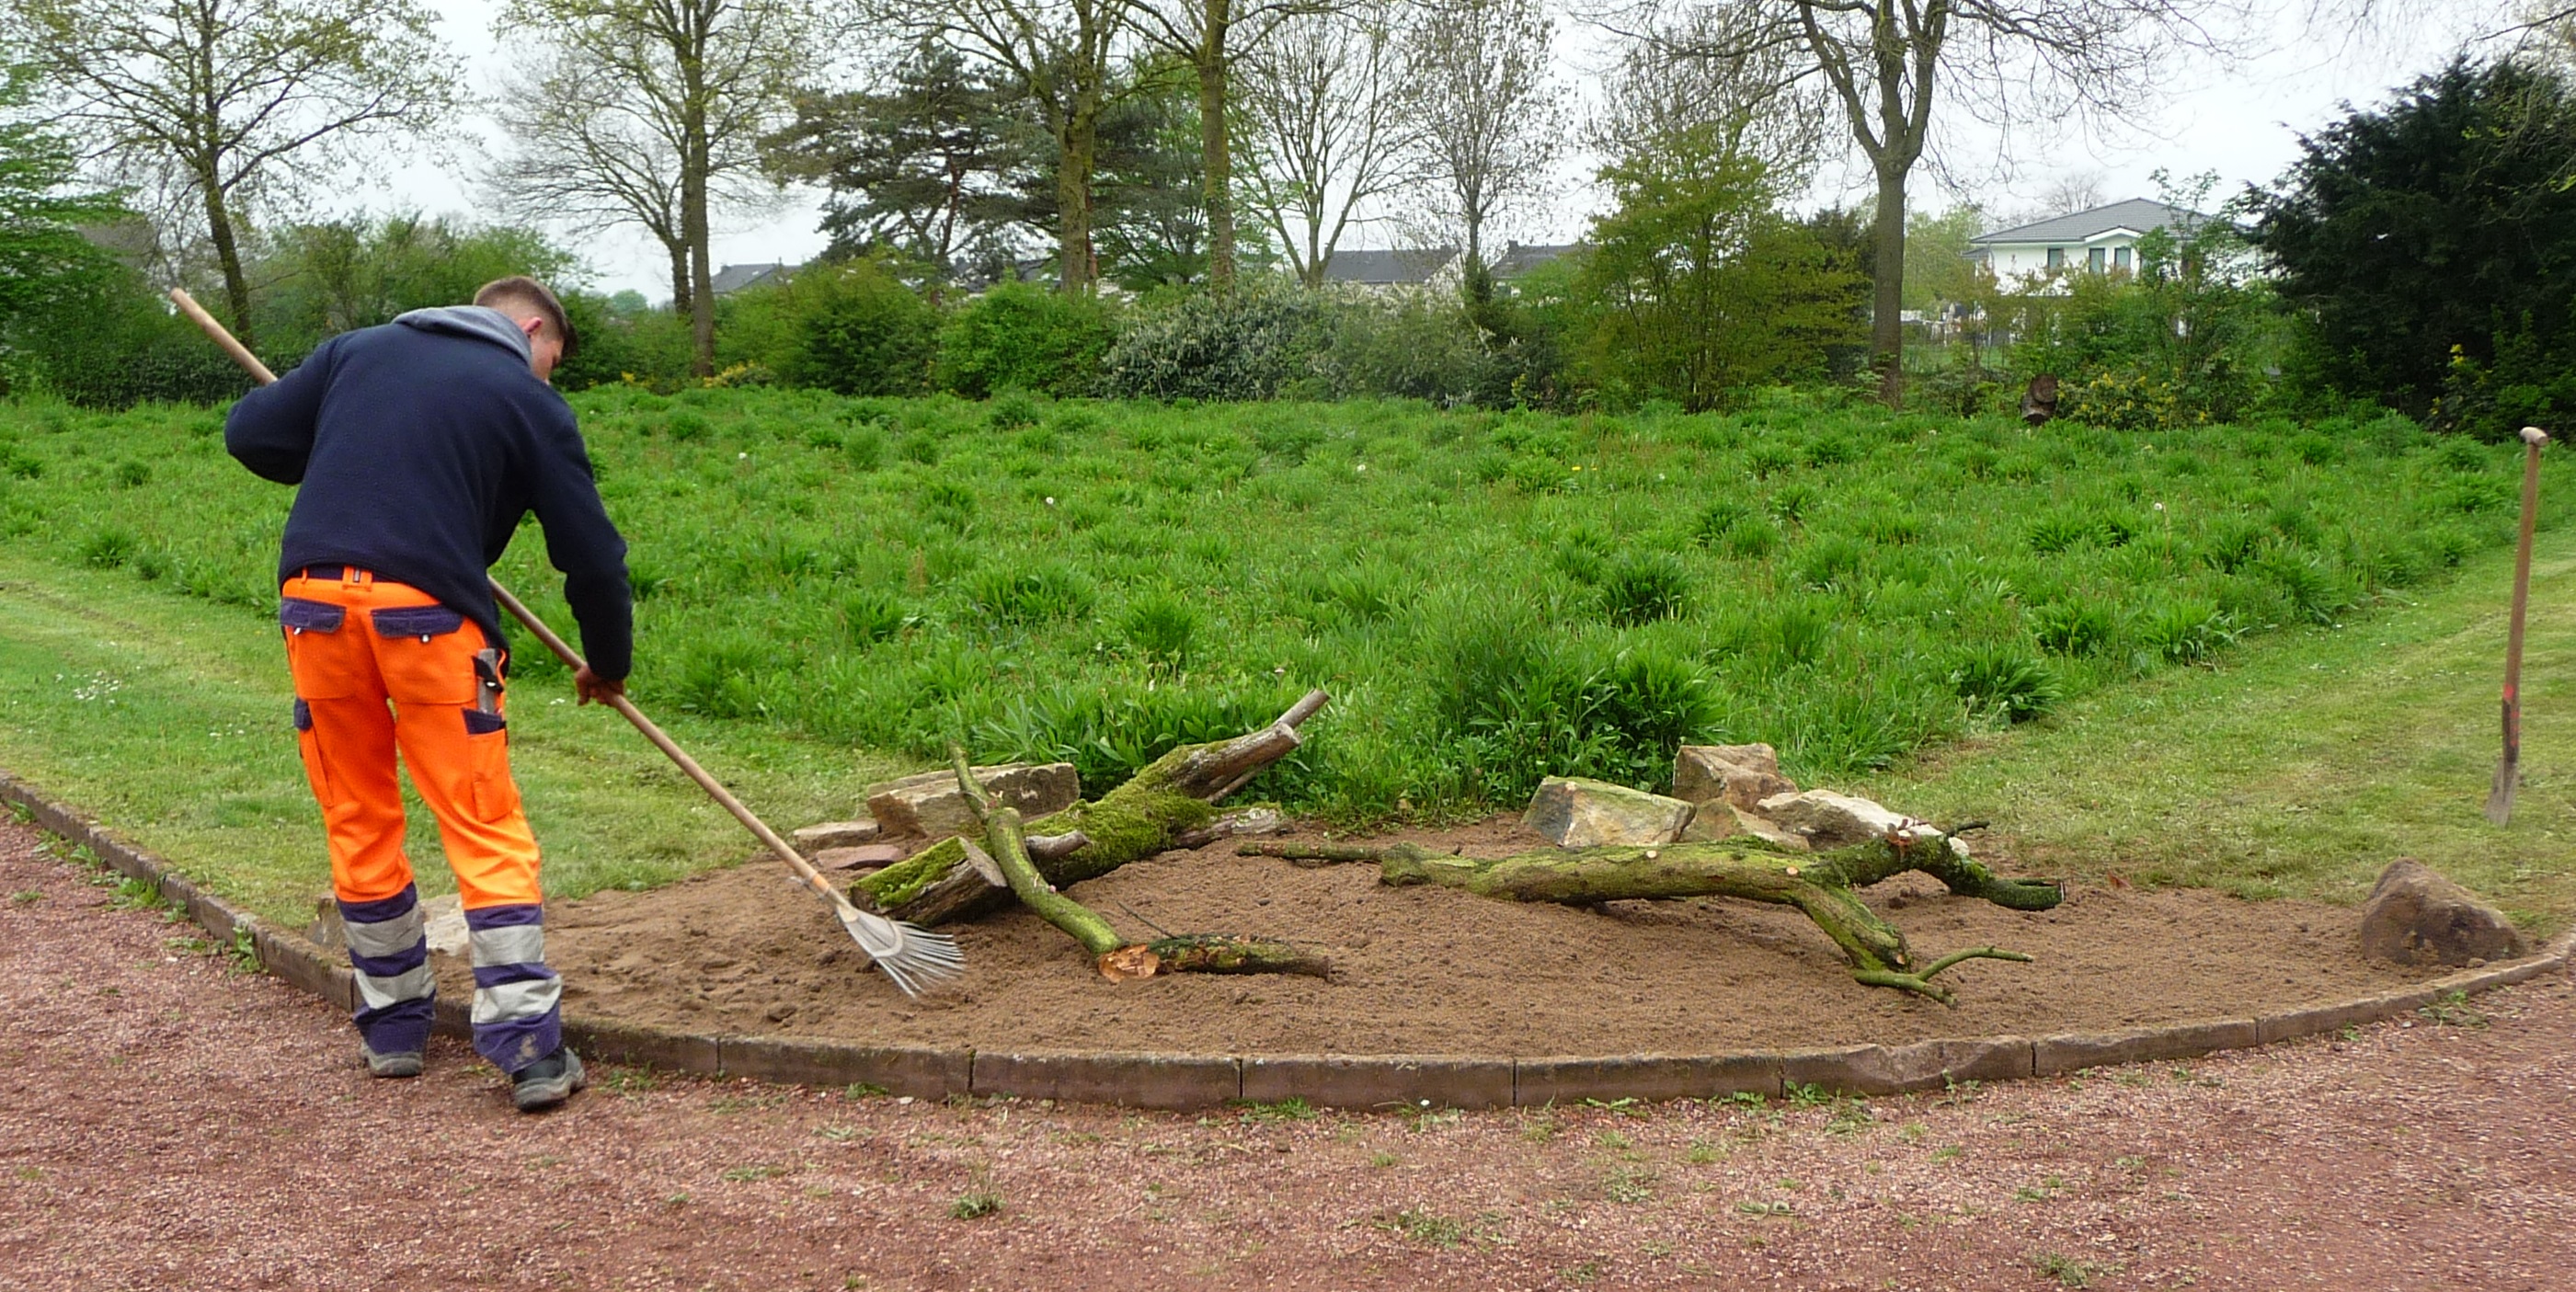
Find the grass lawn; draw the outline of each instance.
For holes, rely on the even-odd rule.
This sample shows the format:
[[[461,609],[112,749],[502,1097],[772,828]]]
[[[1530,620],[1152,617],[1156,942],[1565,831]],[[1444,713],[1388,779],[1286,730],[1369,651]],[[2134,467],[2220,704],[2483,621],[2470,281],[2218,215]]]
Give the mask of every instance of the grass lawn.
[[[2484,827],[2514,478],[2512,449],[2431,440],[2402,422],[2123,435],[1817,407],[1784,397],[1735,416],[1533,417],[1366,405],[1209,408],[843,400],[801,392],[579,395],[611,507],[636,547],[640,701],[781,827],[850,811],[858,788],[964,736],[980,757],[1073,757],[1095,789],[1170,743],[1254,726],[1309,683],[1336,693],[1305,754],[1254,791],[1351,821],[1514,807],[1539,775],[1575,771],[1652,785],[1682,740],[1771,740],[1802,784],[1851,785],[1925,816],[1989,816],[2025,851],[2077,872],[2351,901],[2392,855],[2419,855],[2549,930],[2576,914],[2568,857],[2576,683],[2576,540],[2545,533],[2527,680],[2526,787],[2510,830]],[[321,835],[286,733],[287,686],[273,625],[272,551],[289,496],[231,465],[209,410],[149,408],[112,416],[0,403],[0,764],[67,796],[258,911],[293,918],[322,886]],[[570,706],[561,669],[523,653],[513,746],[558,896],[655,882],[752,851],[736,826],[610,714]],[[564,615],[532,534],[499,571],[544,611]]]
[[[273,616],[168,594],[124,577],[47,565],[0,554],[0,765],[166,856],[193,880],[266,916],[300,925],[329,881],[320,821],[297,757],[289,717],[291,694]],[[515,687],[511,699],[512,759],[546,856],[545,887],[557,897],[576,897],[609,885],[644,887],[759,851],[746,832],[611,711],[573,706],[563,679]],[[780,829],[858,810],[857,791],[898,769],[888,760],[749,724],[676,717],[665,724],[676,739]],[[425,893],[454,891],[425,810],[412,798],[410,849]]]
[[[2107,687],[2202,661],[2238,639],[2335,619],[2388,594],[2440,585],[2461,561],[2510,541],[2515,450],[2429,437],[2402,419],[2131,434],[1846,408],[1779,393],[1736,415],[1547,416],[1373,404],[1178,407],[1032,400],[852,400],[803,390],[577,394],[610,509],[630,535],[639,600],[637,695],[652,711],[726,720],[747,739],[867,748],[926,763],[955,737],[986,758],[1070,758],[1094,786],[1113,782],[1177,739],[1210,739],[1264,722],[1312,684],[1335,693],[1309,748],[1264,784],[1290,806],[1355,821],[1515,806],[1550,771],[1657,785],[1681,742],[1768,740],[1803,780],[1883,769],[1917,748],[2026,721]],[[260,612],[272,604],[274,541],[289,499],[222,455],[217,411],[159,406],[110,415],[0,402],[0,538],[29,562]],[[547,613],[563,614],[532,533],[499,571]],[[554,677],[553,661],[522,651],[524,677]]]

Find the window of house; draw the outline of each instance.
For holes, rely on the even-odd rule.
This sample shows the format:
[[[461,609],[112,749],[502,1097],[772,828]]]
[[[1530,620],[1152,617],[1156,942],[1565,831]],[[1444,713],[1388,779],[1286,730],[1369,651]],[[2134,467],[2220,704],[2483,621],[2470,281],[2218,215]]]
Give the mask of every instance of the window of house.
[[[2126,271],[2132,269],[2132,248],[2124,246],[2112,249],[2112,266],[2115,270]]]
[[[2048,247],[2046,254],[2046,266],[2050,269],[2060,269],[2064,267],[2066,262],[2066,249],[2062,247]]]
[[[2107,266],[2107,249],[2099,246],[2088,249],[2087,258],[2087,266],[2090,271],[2097,274],[2103,272]]]

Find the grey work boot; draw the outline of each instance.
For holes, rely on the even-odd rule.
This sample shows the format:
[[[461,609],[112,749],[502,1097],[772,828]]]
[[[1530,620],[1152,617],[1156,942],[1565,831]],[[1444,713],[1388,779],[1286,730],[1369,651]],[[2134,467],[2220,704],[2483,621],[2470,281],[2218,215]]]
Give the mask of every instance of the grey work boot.
[[[521,1112],[534,1112],[560,1105],[586,1085],[586,1074],[579,1058],[568,1045],[513,1074],[513,1102]]]
[[[371,1076],[378,1078],[410,1078],[419,1076],[423,1070],[423,1053],[417,1050],[376,1053],[362,1041],[361,1048],[363,1057]]]

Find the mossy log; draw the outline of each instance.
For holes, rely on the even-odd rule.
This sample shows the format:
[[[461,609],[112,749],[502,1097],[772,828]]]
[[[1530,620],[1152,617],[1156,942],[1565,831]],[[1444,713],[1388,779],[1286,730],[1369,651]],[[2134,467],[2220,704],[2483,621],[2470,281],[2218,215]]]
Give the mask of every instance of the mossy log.
[[[1112,982],[1183,972],[1222,973],[1295,973],[1329,978],[1330,962],[1277,940],[1219,935],[1168,936],[1150,943],[1128,944],[1104,918],[1045,881],[1030,855],[1017,809],[995,802],[975,779],[962,749],[952,748],[952,761],[969,808],[985,831],[985,847],[957,837],[967,864],[988,879],[997,877],[1017,900],[1069,935],[1093,955],[1096,969]]]
[[[1855,891],[1908,870],[1930,874],[1953,892],[2023,911],[2047,910],[2062,901],[2063,889],[2056,881],[1998,878],[1952,838],[1926,828],[1823,853],[1791,853],[1746,836],[1710,843],[1536,851],[1491,860],[1441,854],[1408,843],[1384,849],[1248,843],[1240,852],[1301,861],[1376,861],[1386,885],[1438,884],[1497,899],[1591,905],[1614,900],[1722,896],[1796,906],[1842,949],[1858,982],[1917,993],[1953,1005],[1954,995],[1930,980],[1965,958],[2028,960],[2026,955],[1990,947],[1973,948],[1919,964],[1900,931],[1864,905]]]
[[[1029,851],[1045,881],[1062,888],[1178,846],[1197,846],[1228,833],[1214,804],[1302,744],[1297,728],[1329,701],[1325,691],[1311,691],[1268,727],[1229,740],[1176,747],[1100,798],[1027,823],[1026,834],[1049,839]],[[909,858],[856,880],[849,893],[858,906],[927,927],[977,915],[1008,904],[1010,894],[969,865],[959,841],[952,836]],[[1065,847],[1066,837],[1079,835],[1079,846]]]

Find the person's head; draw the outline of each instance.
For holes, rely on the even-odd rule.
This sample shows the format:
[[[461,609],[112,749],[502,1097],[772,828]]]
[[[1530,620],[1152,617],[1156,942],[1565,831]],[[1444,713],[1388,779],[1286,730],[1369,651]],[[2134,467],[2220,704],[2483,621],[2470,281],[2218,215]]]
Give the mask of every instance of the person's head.
[[[471,304],[495,309],[513,321],[528,338],[531,352],[531,370],[542,380],[550,380],[554,367],[574,353],[577,341],[557,295],[533,278],[516,274],[486,284],[476,291]]]

